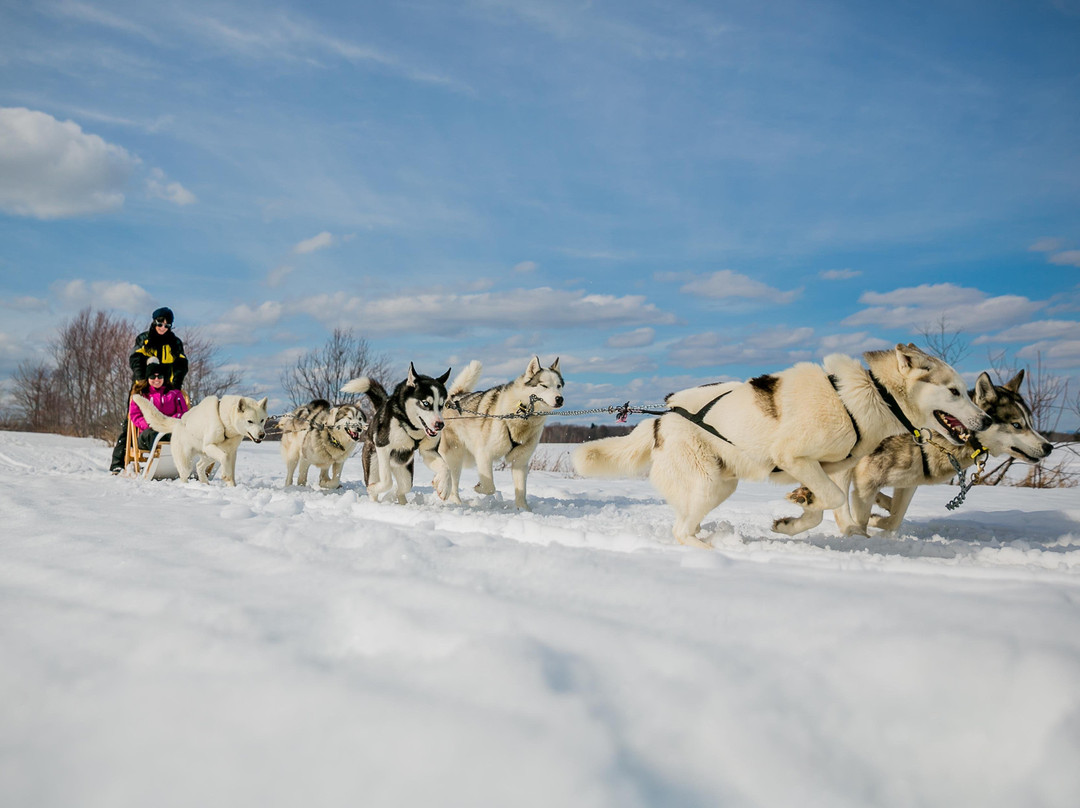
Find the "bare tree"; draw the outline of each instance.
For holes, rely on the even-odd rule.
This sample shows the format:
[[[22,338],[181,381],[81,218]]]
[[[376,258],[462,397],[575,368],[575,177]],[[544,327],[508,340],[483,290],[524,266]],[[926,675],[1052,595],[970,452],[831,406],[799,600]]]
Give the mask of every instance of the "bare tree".
[[[384,355],[375,355],[366,339],[356,335],[352,329],[336,328],[322,347],[304,354],[293,367],[282,372],[280,380],[293,405],[298,406],[316,398],[321,398],[331,402],[339,400],[341,387],[350,379],[360,376],[368,376],[384,382],[389,373],[389,361]]]
[[[966,340],[959,330],[954,330],[946,315],[942,314],[935,323],[929,323],[923,326],[920,331],[929,352],[948,364],[955,365],[963,359],[971,352]]]
[[[27,361],[20,364],[13,375],[13,389],[12,396],[14,411],[10,428],[36,432],[55,432],[60,430],[61,426],[59,418],[60,410],[58,404],[59,396],[54,379],[54,370],[43,363],[32,363]]]
[[[188,368],[183,387],[193,405],[207,396],[220,396],[235,389],[242,381],[243,374],[238,371],[221,371],[218,356],[218,348],[199,328],[186,330],[183,338],[185,355],[188,360]]]

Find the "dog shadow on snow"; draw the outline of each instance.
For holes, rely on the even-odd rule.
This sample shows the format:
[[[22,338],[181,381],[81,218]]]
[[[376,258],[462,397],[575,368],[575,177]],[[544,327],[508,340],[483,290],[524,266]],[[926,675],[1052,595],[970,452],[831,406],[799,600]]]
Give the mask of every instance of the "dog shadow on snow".
[[[864,552],[874,555],[950,559],[968,555],[986,549],[1006,549],[1062,554],[1080,550],[1080,521],[1062,510],[978,512],[973,510],[969,518],[959,515],[907,519],[894,534],[871,528],[871,536],[845,536],[830,522],[823,523],[823,528],[794,539],[771,533],[738,536],[744,544],[778,541],[786,542],[799,541],[819,548],[840,552]],[[715,529],[718,536],[730,536],[736,532],[729,524],[721,522],[717,525],[702,525],[705,530]]]

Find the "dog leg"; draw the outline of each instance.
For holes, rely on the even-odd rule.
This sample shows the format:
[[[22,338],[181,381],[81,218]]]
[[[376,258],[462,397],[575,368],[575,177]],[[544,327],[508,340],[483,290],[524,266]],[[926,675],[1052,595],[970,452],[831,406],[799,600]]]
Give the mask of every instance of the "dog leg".
[[[493,479],[493,472],[494,458],[489,455],[476,455],[475,457],[479,480],[474,489],[477,493],[484,495],[491,495],[496,493],[496,488]]]
[[[286,464],[287,468],[286,475],[285,486],[290,488],[293,484],[293,478],[297,463],[297,459],[294,457],[286,457]]]
[[[780,518],[774,521],[772,530],[789,535],[794,535],[817,526],[822,521],[823,510],[836,510],[845,504],[847,494],[825,472],[817,461],[804,458],[788,458],[777,464],[782,470],[801,482],[802,486],[787,497],[803,507],[803,512],[800,516]]]
[[[375,503],[394,486],[394,480],[391,470],[389,456],[390,451],[389,447],[376,448],[376,463],[371,469],[376,472],[375,477],[367,486],[368,494]]]
[[[515,496],[515,504],[516,508],[526,511],[532,511],[527,503],[526,492],[527,474],[528,476],[530,457],[519,458],[512,463],[512,475],[514,484]]]
[[[216,444],[206,444],[203,448],[203,452],[205,457],[209,463],[220,463],[222,471],[221,479],[226,485],[235,486],[235,482],[229,462],[229,454]],[[209,481],[207,474],[207,462],[200,462],[198,469],[200,481],[207,484]]]
[[[323,472],[320,479],[320,484],[323,488],[332,489],[340,488],[340,477],[342,472],[344,461],[332,463],[332,477],[328,469]]]
[[[310,466],[310,462],[302,457],[299,460],[299,466],[297,482],[299,486],[304,487],[308,486],[307,477]]]
[[[869,524],[889,532],[894,532],[898,530],[901,524],[916,490],[917,486],[905,488],[893,488],[890,513],[886,516],[871,516]]]
[[[175,464],[177,468],[179,479],[183,482],[187,482],[190,478],[192,471],[192,464],[190,451],[187,446],[182,440],[178,440],[174,437],[171,443],[171,448]]]

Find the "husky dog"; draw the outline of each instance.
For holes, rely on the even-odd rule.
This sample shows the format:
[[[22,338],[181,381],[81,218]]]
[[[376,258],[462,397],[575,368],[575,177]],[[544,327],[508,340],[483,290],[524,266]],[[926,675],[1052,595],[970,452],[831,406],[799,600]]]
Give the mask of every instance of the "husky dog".
[[[435,487],[440,496],[452,503],[460,504],[459,487],[462,466],[475,464],[480,478],[474,490],[486,495],[495,493],[493,463],[505,457],[512,469],[516,508],[527,511],[526,482],[530,461],[540,439],[548,413],[563,406],[562,390],[564,385],[558,358],[547,368],[543,368],[538,357],[534,356],[522,375],[510,382],[480,392],[470,392],[480,374],[481,364],[475,361],[451,384],[449,395],[452,402],[445,412],[446,422],[439,451],[446,463],[448,474],[435,480]],[[490,416],[505,416],[526,411],[531,407],[536,415],[526,418],[502,418]]]
[[[398,504],[404,504],[413,483],[413,455],[418,450],[427,465],[438,475],[445,471],[445,463],[437,452],[443,426],[443,408],[447,399],[446,383],[451,370],[436,378],[417,374],[411,362],[408,375],[389,395],[377,380],[361,377],[351,380],[342,387],[342,392],[366,394],[374,405],[375,411],[365,438],[362,455],[365,481],[369,495],[375,501],[396,486],[395,494]]]
[[[313,465],[320,469],[319,485],[323,488],[338,489],[344,461],[350,456],[366,426],[366,418],[358,406],[351,404],[333,406],[324,399],[316,399],[297,408],[288,416],[282,419],[280,427],[282,431],[281,452],[287,467],[286,486],[292,485],[294,471],[299,467],[297,482],[298,486],[306,486],[309,466]]]
[[[259,444],[265,436],[267,398],[257,400],[236,395],[208,396],[177,419],[165,416],[145,397],[137,395],[133,397],[151,428],[159,432],[171,432],[172,452],[181,480],[188,480],[192,471],[192,463],[197,459],[196,471],[201,482],[209,483],[208,471],[216,462],[221,468],[221,480],[231,486],[235,486],[235,468],[237,449],[245,436]]]
[[[671,412],[640,424],[630,435],[585,443],[574,452],[574,465],[583,476],[618,476],[649,471],[650,480],[677,513],[673,533],[680,543],[708,547],[696,537],[703,517],[732,494],[740,479],[799,481],[804,487],[801,516],[775,520],[773,529],[791,536],[820,524],[823,510],[838,508],[846,502],[846,493],[828,475],[849,468],[889,436],[937,422],[951,441],[959,446],[971,432],[989,426],[990,418],[972,402],[958,373],[950,366],[909,344],[863,354],[869,369],[852,357],[833,353],[820,364],[801,363],[773,375],[763,375],[748,381],[711,384],[674,393],[665,400]]]
[[[838,526],[846,533],[866,535],[867,525],[894,532],[899,527],[918,485],[944,483],[957,474],[946,449],[932,442],[919,445],[906,436],[893,436],[882,442],[872,453],[861,459],[851,471],[850,511],[843,507],[835,512]],[[962,469],[969,468],[983,451],[993,455],[1008,454],[1020,460],[1036,463],[1050,454],[1053,447],[1034,427],[1031,411],[1019,391],[1025,374],[1022,370],[1004,386],[994,385],[986,372],[981,374],[969,394],[975,403],[989,415],[991,422],[989,427],[972,435],[954,456]],[[870,515],[875,502],[889,511],[887,516]],[[879,493],[886,485],[894,488],[892,497]]]

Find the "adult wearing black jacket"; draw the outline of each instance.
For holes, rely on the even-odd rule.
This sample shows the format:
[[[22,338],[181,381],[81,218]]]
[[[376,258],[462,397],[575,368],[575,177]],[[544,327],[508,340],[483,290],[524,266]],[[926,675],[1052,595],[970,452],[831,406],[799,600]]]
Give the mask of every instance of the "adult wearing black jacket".
[[[171,308],[163,307],[155,310],[152,315],[152,321],[148,329],[136,337],[134,349],[129,358],[134,382],[146,380],[147,363],[152,356],[165,372],[165,384],[170,389],[181,389],[188,370],[188,363],[182,342],[172,330],[174,316]],[[126,420],[113,451],[109,472],[116,474],[123,470],[126,441],[127,424]]]

